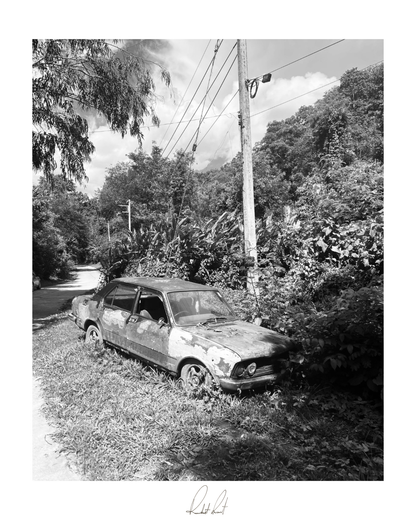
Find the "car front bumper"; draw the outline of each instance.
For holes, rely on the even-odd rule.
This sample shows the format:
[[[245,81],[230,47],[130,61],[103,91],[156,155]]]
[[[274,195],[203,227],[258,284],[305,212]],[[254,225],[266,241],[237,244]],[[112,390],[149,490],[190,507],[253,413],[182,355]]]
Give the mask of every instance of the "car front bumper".
[[[271,374],[257,377],[253,376],[252,378],[221,378],[219,382],[221,387],[225,390],[232,391],[234,392],[256,388],[268,386],[277,383],[283,379],[287,375],[288,371],[284,369],[282,372],[275,374]]]

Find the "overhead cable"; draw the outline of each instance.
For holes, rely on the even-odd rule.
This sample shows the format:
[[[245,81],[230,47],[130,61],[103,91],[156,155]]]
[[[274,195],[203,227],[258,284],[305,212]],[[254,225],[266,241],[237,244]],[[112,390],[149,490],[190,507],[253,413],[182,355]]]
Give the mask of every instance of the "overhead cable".
[[[212,99],[211,103],[206,112],[199,125],[197,130],[194,133],[190,141],[184,151],[186,152],[186,150],[189,146],[193,139],[193,138],[198,131],[199,133],[199,128],[206,115],[209,111],[217,96],[229,73],[235,62],[237,58],[235,55],[234,59],[227,72],[213,99]]]
[[[211,65],[211,64],[215,59],[216,54],[223,41],[222,39],[220,43],[216,49],[214,55],[209,64],[197,88],[182,116],[182,117],[173,133],[164,149],[163,148],[162,155],[165,152],[171,141],[183,119],[192,102],[202,83]],[[196,114],[192,114],[194,115],[190,117],[192,117]]]
[[[195,115],[199,109],[202,103],[205,98],[199,103],[199,104],[191,117],[191,119],[186,126],[174,145],[173,146],[170,151],[165,158],[169,157],[169,156],[180,140],[189,125],[189,123],[194,119],[192,119]],[[217,74],[214,80],[209,88],[205,97],[207,96],[209,91],[212,88],[221,72],[237,44],[235,44],[228,55],[220,69]],[[166,145],[165,149],[165,151],[167,147]]]
[[[270,74],[302,60],[326,49],[333,46],[345,41],[345,39],[341,39],[331,44],[317,50],[311,53],[301,57],[293,61],[279,67],[269,72],[268,74]],[[266,74],[263,74],[259,76],[250,80],[247,80],[251,83],[253,81],[262,79]]]
[[[214,52],[214,59],[212,62],[212,64],[209,78],[208,79],[206,96],[205,96],[201,112],[200,121],[198,126],[194,144],[193,147],[193,151],[195,151],[197,146],[197,142],[199,134],[199,132],[203,119],[203,115],[206,99],[208,95],[213,69],[215,61],[215,57],[218,50],[218,46],[219,40],[217,40],[217,43]]]
[[[251,115],[250,118],[252,118],[256,116],[265,112],[283,105],[299,98],[316,91],[325,87],[331,85],[340,81],[340,79],[327,83],[300,95],[283,102],[256,113]],[[360,69],[360,71],[365,70],[371,67],[379,64],[383,62],[383,60],[381,60],[362,69]]]
[[[227,104],[218,116],[216,116],[216,119],[211,126],[200,140],[199,144],[201,144],[204,139],[218,120],[223,114],[224,111],[226,110],[233,100],[238,93],[239,91],[239,89],[238,89]]]
[[[169,123],[164,135],[163,136],[160,144],[160,148],[162,145],[164,140],[167,133],[169,129],[169,126],[174,123],[172,123],[186,95],[191,84],[202,61],[211,42],[211,40],[210,39],[198,64],[188,85],[184,93],[180,102],[176,109],[175,113],[172,117],[171,122]]]
[[[285,101],[277,105],[275,105],[255,114],[253,114],[249,117],[253,117],[262,113],[290,102],[306,95],[320,89],[340,81],[340,78],[334,81],[320,86],[315,89],[306,92],[300,95]],[[197,118],[193,119],[188,120],[170,123],[161,123],[158,125],[142,125],[148,128],[157,128],[163,126],[174,124],[188,123],[194,122],[200,120]],[[206,116],[205,119],[219,118],[224,115],[226,116],[231,115],[237,114],[238,112],[223,113],[223,111],[218,115]],[[383,63],[384,59],[374,63],[363,68],[357,70],[362,71],[374,66]],[[105,132],[114,132],[110,128],[105,130],[95,130],[90,132],[90,134]],[[237,91],[233,97],[239,92]],[[204,139],[204,135],[200,142]]]

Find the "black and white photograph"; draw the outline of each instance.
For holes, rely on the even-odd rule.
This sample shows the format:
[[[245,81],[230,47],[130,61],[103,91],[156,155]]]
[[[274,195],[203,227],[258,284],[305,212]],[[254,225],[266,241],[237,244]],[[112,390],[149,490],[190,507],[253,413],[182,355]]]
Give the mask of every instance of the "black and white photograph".
[[[269,31],[252,38],[118,38],[112,39],[50,38],[25,40],[32,53],[31,101],[32,119],[31,243],[32,294],[31,407],[31,480],[42,492],[36,500],[36,518],[76,517],[185,518],[203,514],[239,518],[288,516],[303,519],[306,509],[302,496],[314,503],[310,518],[331,518],[335,513],[325,509],[325,493],[347,498],[346,486],[381,486],[386,481],[384,449],[385,430],[384,231],[385,220],[384,139],[385,42],[383,37],[343,37],[343,29],[332,26],[333,37],[280,36]],[[59,482],[59,503],[42,514],[38,505],[52,482]],[[350,505],[337,516],[350,518],[354,508]],[[38,35],[72,33],[56,28]],[[76,497],[89,501],[85,511]],[[202,32],[216,35],[215,25]],[[124,36],[120,24],[113,33]],[[239,35],[238,25],[227,33]]]

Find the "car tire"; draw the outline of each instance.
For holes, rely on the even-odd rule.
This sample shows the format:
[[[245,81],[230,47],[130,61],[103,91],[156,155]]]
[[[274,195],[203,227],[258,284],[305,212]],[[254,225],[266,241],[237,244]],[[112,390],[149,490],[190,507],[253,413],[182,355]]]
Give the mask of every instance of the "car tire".
[[[212,376],[207,368],[202,364],[198,362],[186,364],[181,369],[180,381],[182,386],[187,390],[195,390],[202,387],[211,387],[213,382]]]
[[[85,343],[89,344],[97,342],[100,344],[98,345],[103,345],[103,342],[102,335],[98,327],[94,325],[90,325],[87,329],[85,339]]]

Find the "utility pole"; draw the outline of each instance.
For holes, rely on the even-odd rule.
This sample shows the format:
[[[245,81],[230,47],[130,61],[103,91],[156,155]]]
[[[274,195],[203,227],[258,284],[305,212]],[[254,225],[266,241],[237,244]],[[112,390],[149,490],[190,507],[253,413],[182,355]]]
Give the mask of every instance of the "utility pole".
[[[128,203],[128,220],[129,232],[131,232],[131,201],[129,198]]]
[[[252,266],[248,268],[248,273],[247,288],[251,294],[258,294],[257,255],[257,250],[255,220],[253,179],[251,134],[250,119],[249,93],[247,84],[248,76],[247,53],[246,40],[237,40],[238,60],[239,92],[241,123],[241,138],[243,161],[243,177],[244,181],[243,188],[244,233],[245,249],[246,258],[250,257]]]
[[[128,218],[128,226],[130,233],[131,231],[131,201],[129,198],[126,205],[119,205],[120,207],[127,208]]]

